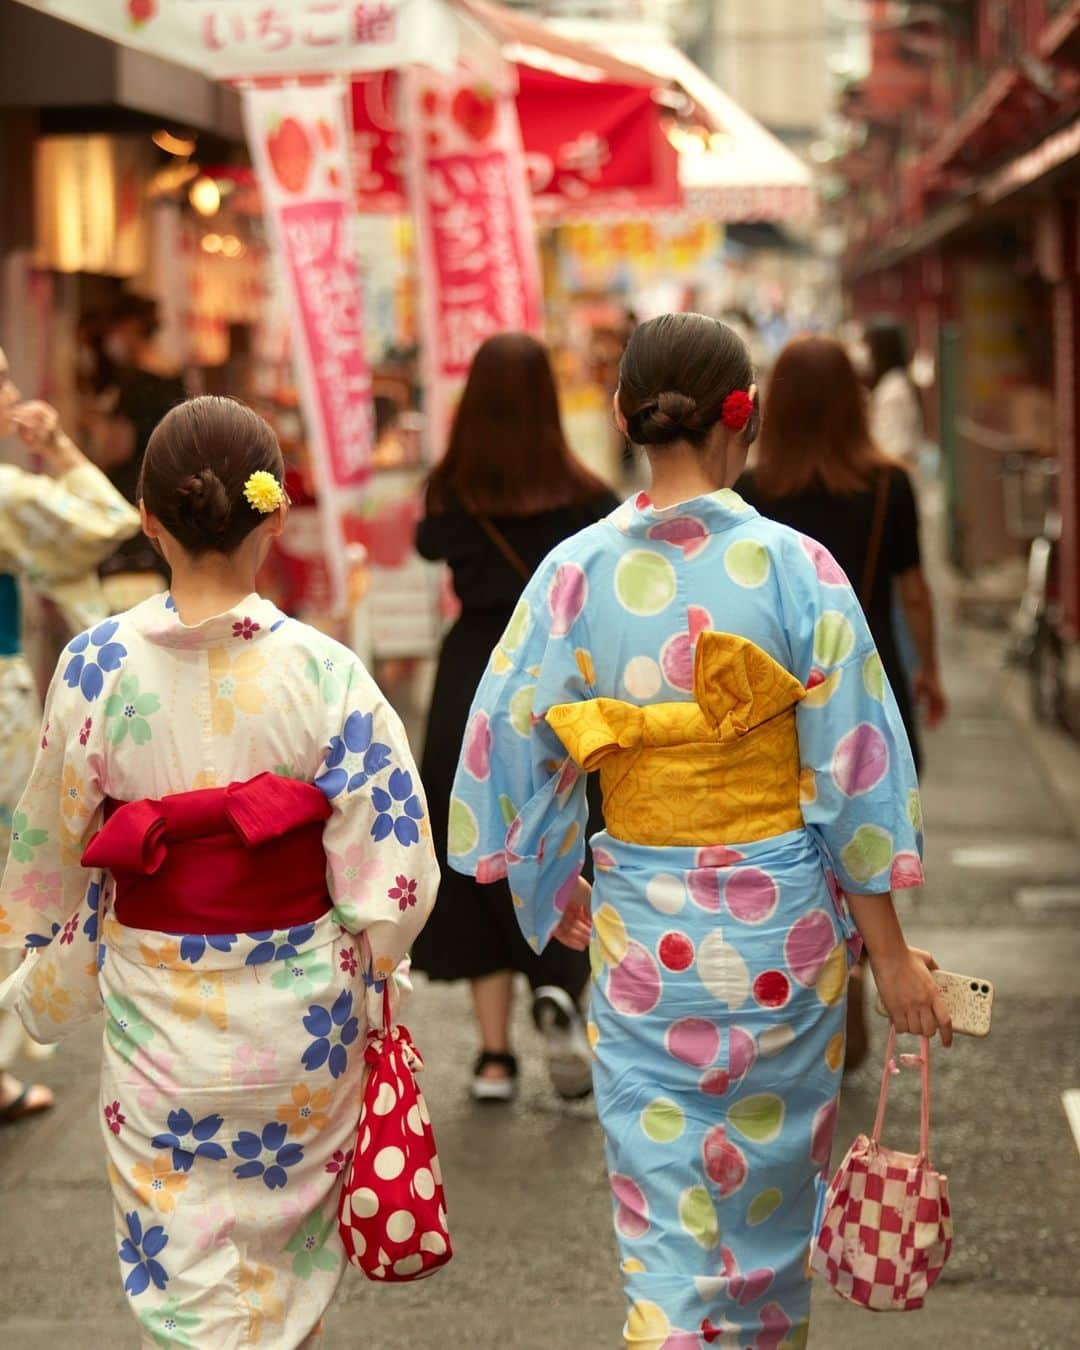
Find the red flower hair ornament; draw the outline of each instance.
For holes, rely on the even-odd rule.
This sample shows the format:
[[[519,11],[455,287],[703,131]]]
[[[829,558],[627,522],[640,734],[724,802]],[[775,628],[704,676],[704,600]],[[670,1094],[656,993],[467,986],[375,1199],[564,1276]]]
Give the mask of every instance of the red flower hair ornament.
[[[747,391],[738,389],[733,391],[726,397],[722,406],[722,423],[728,429],[736,432],[742,430],[750,419],[754,409],[754,401]]]

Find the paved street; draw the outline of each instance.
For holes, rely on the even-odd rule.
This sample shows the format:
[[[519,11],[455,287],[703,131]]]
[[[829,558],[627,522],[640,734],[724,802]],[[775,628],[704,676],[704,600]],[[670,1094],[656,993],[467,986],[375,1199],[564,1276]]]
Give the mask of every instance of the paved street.
[[[950,1344],[989,1350],[1060,1350],[1075,1344],[1080,1316],[1080,1159],[1061,1105],[1061,1092],[1080,1085],[1076,1032],[1080,1010],[1080,908],[1038,887],[1080,882],[1080,849],[1073,820],[1048,784],[1045,766],[1000,704],[1002,677],[995,641],[970,630],[951,635],[948,654],[953,717],[931,744],[925,794],[931,885],[904,906],[912,939],[933,949],[943,965],[989,977],[997,986],[994,1035],[986,1042],[963,1041],[935,1059],[934,1156],[951,1177],[957,1237],[953,1259],[924,1313],[872,1320],[819,1288],[811,1343],[815,1350],[863,1349],[869,1336],[884,1350],[931,1350]],[[418,1287],[374,1288],[350,1270],[329,1322],[329,1350],[368,1345],[394,1350],[426,1346],[496,1347],[500,1350],[614,1350],[623,1315],[598,1131],[588,1106],[564,1108],[553,1103],[534,1063],[526,1072],[522,1097],[512,1109],[475,1109],[463,1090],[473,1048],[464,990],[420,987],[408,1020],[431,1065],[426,1085],[443,1155],[457,1256],[449,1268]],[[42,1074],[58,1091],[61,1105],[49,1118],[0,1133],[0,1302],[5,1314],[5,1348],[35,1350],[70,1345],[85,1350],[126,1350],[137,1342],[118,1282],[95,1105],[95,1029],[43,1066]],[[839,1151],[871,1120],[878,1060],[874,1057],[847,1085],[836,1143]],[[914,1080],[897,1089],[889,1136],[902,1146],[917,1137]],[[522,1015],[519,1046],[528,1056],[535,1043]]]

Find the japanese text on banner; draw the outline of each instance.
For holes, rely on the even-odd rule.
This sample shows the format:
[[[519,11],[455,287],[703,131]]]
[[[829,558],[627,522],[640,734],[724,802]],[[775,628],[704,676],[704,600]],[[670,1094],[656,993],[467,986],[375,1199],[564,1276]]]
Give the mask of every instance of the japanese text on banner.
[[[524,159],[514,102],[510,92],[496,92],[425,72],[408,72],[404,80],[410,197],[416,223],[422,294],[423,344],[434,455],[441,455],[454,405],[476,349],[492,334],[509,330],[537,332],[540,324],[540,281]]]
[[[220,80],[255,76],[388,70],[413,61],[450,69],[457,51],[459,20],[448,0],[22,0],[26,4],[87,29],[123,46],[139,49]]]

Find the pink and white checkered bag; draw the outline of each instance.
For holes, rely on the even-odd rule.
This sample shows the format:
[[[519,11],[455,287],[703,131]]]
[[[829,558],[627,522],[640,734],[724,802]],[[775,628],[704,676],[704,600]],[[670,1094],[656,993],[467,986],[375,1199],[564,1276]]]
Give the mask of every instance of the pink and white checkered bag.
[[[842,1297],[875,1311],[901,1311],[922,1308],[925,1295],[939,1277],[952,1248],[953,1234],[947,1177],[934,1170],[929,1159],[929,1042],[923,1037],[920,1055],[902,1055],[901,1063],[920,1065],[922,1081],[920,1148],[918,1155],[904,1154],[880,1145],[890,1076],[899,1072],[894,1058],[895,1030],[890,1030],[877,1113],[871,1137],[861,1134],[854,1142],[827,1189],[822,1221],[812,1249],[811,1265]]]

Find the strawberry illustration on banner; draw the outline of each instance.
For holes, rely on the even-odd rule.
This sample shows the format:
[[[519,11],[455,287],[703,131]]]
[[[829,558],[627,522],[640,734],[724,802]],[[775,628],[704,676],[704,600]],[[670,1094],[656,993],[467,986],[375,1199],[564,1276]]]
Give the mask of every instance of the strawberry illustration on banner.
[[[268,159],[277,182],[287,193],[294,194],[302,192],[306,186],[312,165],[313,154],[311,145],[301,123],[295,117],[286,117],[269,136],[266,145]]]
[[[155,0],[128,0],[127,10],[132,28],[139,28],[153,18],[156,12],[156,5]]]
[[[508,66],[496,85],[465,73],[453,78],[414,68],[403,73],[400,125],[405,129],[410,203],[416,224],[421,290],[423,343],[433,455],[442,455],[453,410],[475,351],[488,336],[507,330],[537,332],[540,326],[540,279],[526,169],[515,102],[512,71]]]
[[[465,86],[458,90],[451,103],[451,116],[468,138],[480,144],[489,140],[495,127],[497,107],[494,91],[487,88]]]
[[[345,90],[339,82],[316,87],[247,89],[243,96],[248,139],[270,229],[275,264],[284,283],[292,318],[294,355],[334,602],[344,604],[346,593],[344,516],[357,508],[370,473],[374,433],[371,387],[362,317],[360,280],[347,225],[353,206],[346,145]]]

